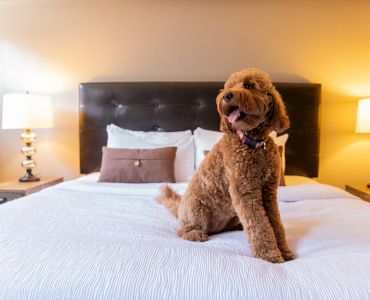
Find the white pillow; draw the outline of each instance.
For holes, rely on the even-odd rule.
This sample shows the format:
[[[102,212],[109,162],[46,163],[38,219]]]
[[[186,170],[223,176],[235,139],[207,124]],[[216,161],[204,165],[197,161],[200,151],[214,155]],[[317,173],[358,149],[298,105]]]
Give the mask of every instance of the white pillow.
[[[107,126],[108,139],[107,143],[107,147],[114,148],[143,149],[152,149],[166,147],[177,147],[176,158],[175,157],[174,169],[176,182],[185,182],[189,181],[195,172],[194,163],[194,139],[190,130],[177,132],[152,132],[134,131],[121,128],[113,124]]]
[[[216,131],[206,130],[199,127],[194,131],[194,137],[196,152],[196,168],[198,168],[205,157],[204,152],[211,150],[214,145],[220,140],[223,135],[223,133]],[[271,131],[270,135],[276,144],[283,147],[282,156],[282,167],[285,172],[285,145],[290,135],[285,134],[278,136],[277,135],[276,131]]]
[[[276,131],[272,131],[270,134],[270,138],[271,136],[277,146],[282,146],[282,168],[285,173],[286,160],[285,157],[285,146],[289,136],[287,133],[279,136],[277,136],[277,132]]]
[[[199,127],[194,131],[194,137],[196,153],[196,168],[198,168],[205,157],[204,152],[204,151],[208,151],[211,150],[214,145],[222,138],[223,134],[223,133],[216,131],[206,130]]]

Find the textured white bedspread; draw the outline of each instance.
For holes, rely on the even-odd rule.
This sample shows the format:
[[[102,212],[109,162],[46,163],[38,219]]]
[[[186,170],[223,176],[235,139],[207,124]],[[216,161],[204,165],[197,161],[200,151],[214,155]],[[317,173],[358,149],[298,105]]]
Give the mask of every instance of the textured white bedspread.
[[[75,181],[67,182],[21,199],[0,205],[0,299],[213,299],[370,299],[370,204],[360,200],[336,188],[318,184],[306,184],[280,188],[279,193],[279,204],[289,243],[299,256],[297,260],[281,264],[273,264],[253,258],[245,236],[241,231],[218,234],[205,243],[196,243],[183,240],[176,236],[178,222],[168,211],[153,200],[159,185],[155,184],[136,185],[96,183],[97,174],[93,174]],[[177,190],[184,191],[186,184],[174,184]]]

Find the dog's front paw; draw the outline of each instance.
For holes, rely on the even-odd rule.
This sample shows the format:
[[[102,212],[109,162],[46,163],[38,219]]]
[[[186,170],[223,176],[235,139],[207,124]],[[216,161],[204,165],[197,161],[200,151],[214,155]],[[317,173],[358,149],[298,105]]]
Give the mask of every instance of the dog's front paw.
[[[177,233],[180,237],[187,240],[194,241],[204,242],[208,240],[209,239],[208,234],[203,231],[199,230],[190,230],[192,231],[179,230]]]
[[[285,260],[285,261],[289,261],[293,260],[297,258],[297,255],[293,252],[290,250],[285,250],[287,251],[282,251],[282,255]]]
[[[273,263],[284,263],[285,261],[283,257],[280,252],[281,251],[276,250],[272,250],[264,253],[258,254],[253,255],[257,258],[259,258],[267,261]]]
[[[268,256],[264,258],[266,260],[272,263],[284,263],[285,261],[283,257],[278,255],[274,256]]]

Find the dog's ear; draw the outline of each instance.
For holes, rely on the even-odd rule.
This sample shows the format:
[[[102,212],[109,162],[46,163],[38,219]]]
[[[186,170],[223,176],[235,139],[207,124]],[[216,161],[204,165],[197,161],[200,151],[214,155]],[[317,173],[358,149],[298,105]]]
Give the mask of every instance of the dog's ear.
[[[275,89],[276,88],[272,88],[268,94],[268,96],[272,98],[273,106],[273,113],[271,123],[271,128],[277,132],[282,132],[289,128],[290,124],[289,118],[286,112],[286,109],[283,101],[280,95]]]

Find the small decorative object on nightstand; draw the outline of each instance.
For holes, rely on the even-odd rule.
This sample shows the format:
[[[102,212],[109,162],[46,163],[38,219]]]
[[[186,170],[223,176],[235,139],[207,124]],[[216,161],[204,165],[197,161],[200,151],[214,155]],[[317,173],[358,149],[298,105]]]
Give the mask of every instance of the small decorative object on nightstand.
[[[345,187],[346,191],[347,191],[356,196],[359,197],[364,200],[370,202],[370,188],[367,187],[366,184],[360,185],[361,184],[354,185],[350,184],[352,185],[346,185]]]
[[[31,131],[31,128],[53,128],[53,118],[51,100],[50,96],[31,94],[27,93],[25,94],[7,94],[3,96],[3,103],[2,126],[3,129],[23,129],[26,131],[21,134],[21,140],[25,144],[21,151],[25,158],[21,164],[26,170],[25,175],[18,180],[21,182],[30,182],[39,181],[40,178],[32,174],[32,170],[36,165],[35,161],[32,158],[36,151],[34,144],[37,135]]]
[[[63,181],[63,177],[50,177],[48,178],[46,177],[41,180],[34,182],[21,183],[18,181],[14,181],[4,182],[0,183],[0,204],[34,193],[40,191],[45,188],[55,185]]]

